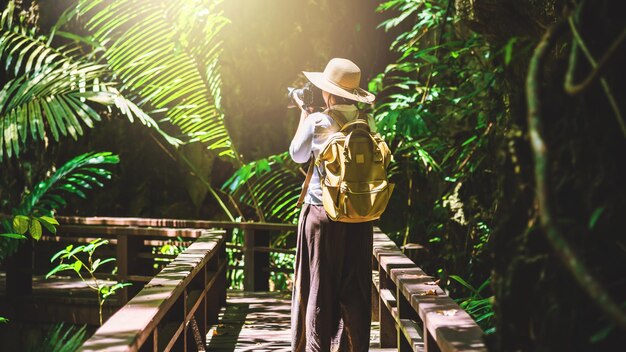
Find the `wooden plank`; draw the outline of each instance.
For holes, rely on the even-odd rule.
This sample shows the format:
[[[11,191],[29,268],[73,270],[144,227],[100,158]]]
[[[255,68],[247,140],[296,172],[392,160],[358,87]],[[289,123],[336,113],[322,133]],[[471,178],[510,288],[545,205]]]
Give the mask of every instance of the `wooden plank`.
[[[479,351],[486,350],[482,337],[483,333],[473,319],[463,310],[434,282],[432,277],[427,275],[420,268],[396,269],[391,271],[391,276],[398,289],[421,318],[426,329],[436,342],[442,351]]]
[[[420,333],[421,328],[419,326],[415,321],[408,319],[399,319],[398,323],[402,336],[405,338],[408,345],[412,351],[416,352],[420,352],[424,351],[424,342],[422,337]]]
[[[227,262],[222,262],[219,266],[219,271],[211,273],[210,277],[203,290],[201,291],[193,291],[189,295],[187,300],[191,303],[186,307],[186,312],[185,321],[189,321],[195,313],[200,305],[202,300],[202,297],[206,296],[207,292],[212,289],[221,276],[225,271],[227,266]],[[209,303],[217,305],[220,302],[209,302]]]
[[[415,263],[414,263],[408,258],[403,254],[399,251],[397,252],[390,252],[380,253],[378,260],[380,264],[381,269],[385,270],[389,274],[392,269],[399,268],[410,268],[415,267]]]
[[[486,351],[486,347],[482,338],[483,332],[473,319],[463,310],[433,281],[433,277],[428,275],[408,258],[382,233],[375,233],[373,255],[378,259],[381,269],[385,271],[401,295],[417,314],[422,321],[424,328],[423,339],[427,345],[430,337],[436,344],[435,348],[445,352],[452,351]],[[401,318],[405,318],[404,312]],[[428,345],[423,347],[428,349]]]
[[[418,308],[418,313],[422,320],[425,328],[437,343],[440,349],[445,352],[452,351],[485,351],[487,350],[483,340],[483,332],[473,319],[448,296],[443,294],[438,296],[414,296],[411,305]]]
[[[282,253],[295,255],[296,251],[293,249],[278,248],[272,247],[257,246],[255,249],[256,253],[257,252]],[[234,249],[239,251],[243,251],[244,247],[244,246],[234,244],[230,243],[226,243],[226,248],[229,248]]]
[[[80,235],[95,235],[101,237],[106,235],[111,236],[123,235],[130,236],[140,236],[156,238],[175,238],[179,237],[184,238],[197,238],[206,230],[179,228],[153,228],[130,226],[91,225],[66,225],[58,225],[57,233],[65,235],[79,234]]]
[[[219,323],[212,326],[207,335],[207,351],[217,352],[248,351],[270,351],[291,352],[291,333],[290,328],[291,306],[291,295],[287,292],[251,292],[228,290],[228,304],[221,309]],[[372,323],[371,330],[370,347],[369,351],[391,352],[395,349],[379,348],[379,323]]]
[[[297,252],[293,249],[287,249],[270,247],[258,246],[256,246],[255,249],[256,252],[278,253],[282,253],[295,255],[296,253]]]
[[[182,294],[191,280],[219,250],[223,249],[224,240],[221,234],[206,232],[147,284],[144,289],[127,304],[115,314],[82,346],[81,351],[135,351],[149,338],[159,322]],[[159,331],[158,335],[163,335],[163,331]]]
[[[59,216],[56,218],[62,225],[97,225],[120,226],[153,227],[162,227],[200,229],[218,228],[227,229],[233,228],[259,230],[282,231],[297,231],[297,225],[292,224],[254,222],[235,222],[202,220],[170,219],[147,218],[119,217],[77,217]]]
[[[293,268],[283,268],[271,266],[271,267],[266,268],[262,268],[263,272],[278,272],[290,274],[293,274],[294,270]],[[246,266],[238,265],[234,265],[232,266],[228,266],[229,271],[230,270],[244,270]]]
[[[397,302],[395,297],[392,292],[388,289],[381,289],[379,292],[381,301],[390,312],[391,312],[393,317],[396,318],[397,316]]]
[[[397,326],[396,322],[397,316],[397,310],[395,302],[392,306],[392,300],[389,296],[393,296],[390,290],[382,288],[379,292],[379,313],[380,329],[379,346],[384,348],[393,347],[397,347]]]

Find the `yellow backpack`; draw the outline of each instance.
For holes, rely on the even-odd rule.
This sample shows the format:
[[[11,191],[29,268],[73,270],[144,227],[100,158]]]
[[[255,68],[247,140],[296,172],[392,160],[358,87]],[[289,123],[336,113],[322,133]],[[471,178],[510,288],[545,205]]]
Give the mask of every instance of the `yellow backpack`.
[[[334,221],[353,223],[365,222],[378,219],[384,211],[391,195],[394,185],[389,183],[387,177],[387,170],[391,157],[391,153],[385,141],[377,134],[372,134],[365,114],[360,111],[358,118],[348,123],[341,113],[330,110],[325,112],[334,119],[341,127],[340,131],[332,135],[314,163],[319,169],[323,204],[328,217]],[[312,174],[313,161],[312,160],[299,202],[301,204]]]

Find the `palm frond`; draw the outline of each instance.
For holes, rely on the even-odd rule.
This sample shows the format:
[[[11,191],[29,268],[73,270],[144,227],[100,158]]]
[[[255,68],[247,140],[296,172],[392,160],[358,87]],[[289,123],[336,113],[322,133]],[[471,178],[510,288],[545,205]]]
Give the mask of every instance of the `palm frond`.
[[[82,198],[86,198],[85,191],[98,187],[104,186],[103,181],[111,178],[112,172],[102,167],[103,165],[119,163],[119,157],[109,152],[90,152],[78,156],[68,161],[59,168],[48,178],[37,184],[32,191],[23,198],[21,203],[17,210],[18,214],[31,214],[35,212],[41,214],[47,214],[66,205],[65,197],[70,194],[78,196]]]
[[[69,135],[75,139],[83,133],[85,127],[92,128],[96,122],[101,120],[100,113],[94,109],[93,104],[115,107],[132,122],[136,119],[148,126],[154,128],[166,138],[169,143],[176,144],[180,142],[164,133],[153,119],[132,102],[127,99],[110,83],[103,83],[111,73],[105,65],[80,60],[71,56],[77,47],[68,46],[61,48],[53,48],[45,41],[45,37],[37,37],[24,28],[11,23],[11,9],[10,5],[3,13],[0,29],[0,56],[3,68],[9,77],[0,91],[0,161],[6,152],[7,157],[17,156],[29,138],[36,140],[45,140],[50,133],[55,141],[59,141],[60,137]]]
[[[14,215],[31,216],[51,216],[52,212],[63,207],[67,204],[67,196],[71,194],[85,199],[87,191],[97,187],[102,187],[104,181],[111,178],[111,172],[103,167],[107,165],[119,163],[119,157],[109,152],[92,152],[80,155],[68,161],[52,172],[52,175],[41,181],[29,192],[22,196],[22,201],[13,211]],[[16,238],[0,237],[0,261],[13,253],[17,248],[19,242]],[[10,233],[15,232],[13,226],[8,220],[4,219],[1,225],[5,232]]]
[[[223,122],[223,115],[220,109],[220,79],[217,62],[220,51],[216,36],[227,20],[213,9],[216,1],[201,1],[167,0],[144,2],[126,0],[111,2],[99,0],[80,0],[80,15],[88,17],[87,27],[93,31],[93,36],[106,46],[104,57],[123,85],[121,91],[131,91],[141,96],[147,104],[156,109],[166,109],[168,120],[194,141],[206,143],[208,148],[223,156],[235,157],[229,134]]]
[[[238,201],[249,206],[254,207],[253,195],[257,201],[267,220],[288,223],[296,223],[298,214],[297,201],[299,196],[303,178],[299,165],[292,161],[286,152],[248,163],[237,170],[225,183],[222,188],[233,196]]]

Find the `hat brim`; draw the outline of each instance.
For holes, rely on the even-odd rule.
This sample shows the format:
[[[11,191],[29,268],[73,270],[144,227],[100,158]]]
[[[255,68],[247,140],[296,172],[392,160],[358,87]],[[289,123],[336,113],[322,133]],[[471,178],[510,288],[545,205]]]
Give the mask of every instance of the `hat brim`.
[[[322,72],[303,72],[303,73],[310,82],[318,88],[331,94],[352,100],[363,103],[372,104],[375,99],[375,95],[359,87],[350,91],[342,88],[327,80]]]

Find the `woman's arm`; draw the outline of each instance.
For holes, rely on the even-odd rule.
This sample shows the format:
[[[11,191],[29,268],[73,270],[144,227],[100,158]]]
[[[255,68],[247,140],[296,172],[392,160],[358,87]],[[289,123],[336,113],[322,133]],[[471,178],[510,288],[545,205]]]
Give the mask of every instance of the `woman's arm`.
[[[306,163],[310,158],[313,134],[313,126],[310,120],[312,119],[307,119],[309,113],[305,110],[301,108],[301,113],[298,127],[289,148],[289,152],[292,159],[297,163]],[[294,96],[294,100],[296,100],[297,106],[302,107],[302,102],[298,97]]]

